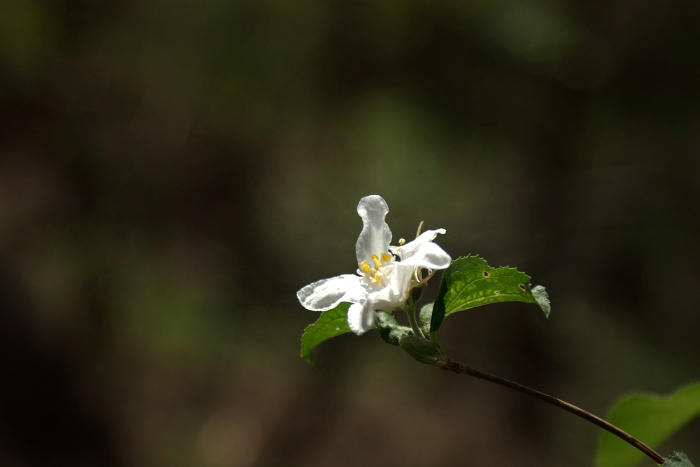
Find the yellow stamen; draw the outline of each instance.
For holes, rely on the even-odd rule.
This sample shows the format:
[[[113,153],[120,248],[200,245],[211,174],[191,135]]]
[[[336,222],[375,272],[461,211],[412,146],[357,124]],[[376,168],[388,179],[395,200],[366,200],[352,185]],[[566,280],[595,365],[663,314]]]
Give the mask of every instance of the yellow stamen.
[[[378,274],[375,271],[374,274],[371,275],[372,279],[374,279],[375,283],[379,283],[380,282],[380,278]]]
[[[387,263],[391,261],[392,258],[387,253],[383,253],[381,258],[383,262]]]
[[[374,263],[375,267],[375,268],[379,268],[381,266],[381,262],[376,254],[372,254],[371,257]]]
[[[369,274],[371,269],[369,265],[368,265],[366,261],[362,261],[360,265],[360,266],[362,270],[365,274]]]

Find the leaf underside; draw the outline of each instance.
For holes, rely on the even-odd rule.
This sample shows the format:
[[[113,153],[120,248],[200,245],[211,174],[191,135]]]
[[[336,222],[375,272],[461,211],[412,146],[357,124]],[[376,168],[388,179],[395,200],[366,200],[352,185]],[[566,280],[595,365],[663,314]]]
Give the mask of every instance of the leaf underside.
[[[660,467],[694,467],[687,456],[684,452],[677,452],[665,459],[664,464]]]
[[[375,325],[379,332],[383,340],[387,343],[399,346],[399,340],[404,337],[413,334],[412,328],[398,324],[396,318],[391,314],[386,312],[378,311],[376,314],[376,320]]]
[[[431,323],[433,310],[434,306],[434,303],[425,304],[421,309],[419,313],[419,325],[423,333],[427,336],[430,332]]]
[[[493,268],[483,259],[477,256],[469,256],[456,259],[451,264],[444,272],[438,295],[433,308],[430,330],[433,332],[438,330],[446,316],[456,312],[492,303],[515,301],[538,304],[548,318],[551,309],[548,297],[544,287],[540,286],[530,287],[530,277],[514,268],[506,267]]]
[[[306,327],[301,338],[301,355],[307,362],[311,363],[311,352],[321,343],[329,339],[345,333],[351,332],[347,320],[347,313],[351,303],[342,303],[335,308],[321,313],[319,319],[314,323]]]
[[[637,393],[626,396],[616,403],[608,414],[608,421],[624,430],[653,448],[657,447],[689,421],[700,414],[700,381],[682,387],[669,396],[665,397],[653,394]],[[637,465],[645,455],[608,432],[602,432],[598,446],[597,463],[598,467],[621,467]],[[672,463],[663,465],[678,467],[693,464]]]

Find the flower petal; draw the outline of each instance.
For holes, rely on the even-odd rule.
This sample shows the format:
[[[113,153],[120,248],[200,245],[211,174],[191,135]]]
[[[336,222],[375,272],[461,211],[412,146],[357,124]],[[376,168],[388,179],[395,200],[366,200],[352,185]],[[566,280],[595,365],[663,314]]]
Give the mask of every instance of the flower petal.
[[[361,199],[357,207],[357,211],[363,222],[363,227],[356,244],[356,254],[359,267],[363,260],[372,265],[371,254],[379,255],[388,251],[388,247],[392,237],[391,231],[385,221],[386,214],[389,212],[388,206],[383,198],[378,195],[370,195]]]
[[[437,235],[446,233],[445,229],[424,231],[418,238],[400,247],[392,247],[392,252],[396,253],[401,259],[401,264],[405,266],[411,266],[432,269],[444,269],[448,267],[451,261],[451,257],[443,249],[433,242]]]
[[[387,277],[387,282],[386,286],[372,294],[375,309],[390,312],[403,305],[407,300],[413,274],[415,267],[408,265],[403,265],[401,261],[394,264],[394,268]]]
[[[371,300],[367,300],[363,303],[353,303],[348,310],[348,324],[350,328],[355,334],[360,335],[369,330],[373,327],[376,316],[376,314],[373,308],[373,303]]]
[[[360,281],[360,277],[356,275],[345,274],[335,277],[321,280],[308,285],[304,287],[297,292],[297,296],[301,304],[307,309],[314,311],[326,311],[332,309],[342,302],[351,302],[355,303],[364,300],[366,293]]]

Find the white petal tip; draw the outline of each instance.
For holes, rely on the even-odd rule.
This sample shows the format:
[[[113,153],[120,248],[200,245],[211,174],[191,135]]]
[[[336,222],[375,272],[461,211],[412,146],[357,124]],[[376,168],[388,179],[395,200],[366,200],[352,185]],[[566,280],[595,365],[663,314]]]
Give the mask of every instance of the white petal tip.
[[[307,309],[314,311],[326,311],[333,308],[343,301],[355,302],[365,293],[358,276],[345,274],[339,276],[314,282],[300,289],[297,293],[297,297],[302,306]]]
[[[386,215],[389,211],[388,206],[386,202],[381,196],[377,195],[370,195],[364,197],[359,201],[357,209],[358,214],[363,218],[364,218],[373,213],[377,213],[380,215]]]
[[[361,303],[355,303],[350,306],[347,315],[349,328],[358,336],[373,328],[375,318],[375,314],[371,303],[359,304]]]

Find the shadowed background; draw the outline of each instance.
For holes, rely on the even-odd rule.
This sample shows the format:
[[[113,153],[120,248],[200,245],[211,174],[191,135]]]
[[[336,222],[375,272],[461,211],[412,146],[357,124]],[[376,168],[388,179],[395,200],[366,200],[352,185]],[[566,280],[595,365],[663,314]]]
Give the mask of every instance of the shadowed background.
[[[315,369],[298,357],[300,332],[318,316],[297,304],[294,291],[312,281],[355,270],[354,243],[362,225],[354,210],[361,196],[377,193],[387,199],[394,239],[412,237],[420,219],[430,228],[447,228],[439,242],[453,257],[479,253],[493,266],[514,265],[548,288],[554,311],[548,321],[533,304],[497,304],[448,317],[439,335],[444,351],[461,361],[552,394],[601,415],[627,390],[666,392],[699,377],[698,305],[700,206],[700,3],[689,1],[586,2],[409,0],[365,1],[4,0],[0,6],[0,457],[1,465],[323,466],[592,465],[599,428],[540,402],[484,382],[422,366],[374,333],[336,338],[317,348]],[[684,449],[697,460],[700,425],[696,420],[660,450]]]

